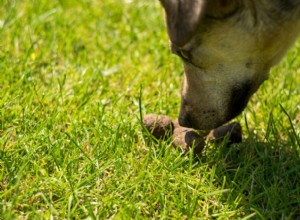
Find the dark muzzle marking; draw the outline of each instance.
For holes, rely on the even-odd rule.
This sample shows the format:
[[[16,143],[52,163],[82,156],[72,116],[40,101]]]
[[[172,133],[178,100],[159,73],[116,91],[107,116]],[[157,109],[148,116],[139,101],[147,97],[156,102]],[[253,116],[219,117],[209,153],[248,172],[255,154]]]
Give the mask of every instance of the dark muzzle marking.
[[[231,96],[229,104],[228,113],[228,120],[230,120],[238,115],[243,111],[247,104],[252,93],[252,82],[249,80],[233,88],[231,92]]]

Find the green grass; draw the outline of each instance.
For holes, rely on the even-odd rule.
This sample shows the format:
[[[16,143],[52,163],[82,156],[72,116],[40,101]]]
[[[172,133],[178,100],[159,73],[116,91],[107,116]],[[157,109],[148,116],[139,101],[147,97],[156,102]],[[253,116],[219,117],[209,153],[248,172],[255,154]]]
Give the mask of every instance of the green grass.
[[[229,148],[208,144],[201,159],[196,161],[192,154],[182,155],[172,147],[170,141],[158,142],[148,139],[142,132],[139,115],[139,100],[142,93],[141,110],[143,114],[152,112],[176,117],[178,113],[182,78],[182,67],[178,58],[170,54],[160,6],[157,1],[65,0],[0,0],[0,219],[131,219],[158,218],[173,219],[295,219],[300,218],[300,148],[299,144],[300,124],[300,76],[300,41],[296,43],[279,66],[272,70],[270,80],[266,81],[243,113],[236,120],[243,125],[244,142]]]

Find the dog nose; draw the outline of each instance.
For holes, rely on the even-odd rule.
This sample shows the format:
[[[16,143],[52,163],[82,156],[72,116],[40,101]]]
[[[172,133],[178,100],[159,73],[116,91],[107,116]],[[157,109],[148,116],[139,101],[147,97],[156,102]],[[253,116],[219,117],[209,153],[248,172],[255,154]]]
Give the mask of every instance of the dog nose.
[[[183,114],[185,115],[180,115],[178,119],[179,125],[183,127],[186,127],[191,128],[192,126],[192,122],[189,115],[187,114]]]

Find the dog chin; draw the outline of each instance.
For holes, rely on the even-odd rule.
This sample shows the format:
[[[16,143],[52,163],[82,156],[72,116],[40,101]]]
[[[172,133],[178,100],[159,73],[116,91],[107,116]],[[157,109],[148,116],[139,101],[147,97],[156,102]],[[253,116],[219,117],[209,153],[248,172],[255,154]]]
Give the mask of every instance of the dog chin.
[[[204,124],[202,121],[202,123],[196,120],[192,120],[192,119],[188,121],[188,122],[180,117],[179,116],[178,121],[180,125],[181,126],[189,128],[192,128],[196,130],[207,131],[209,131],[213,129],[223,125],[224,124],[228,122],[227,120],[210,120],[212,121],[206,120]]]
[[[211,123],[196,125],[192,127],[197,130],[209,131],[216,128],[221,126],[227,122],[228,121],[222,121],[224,122],[218,121],[220,122],[211,122]]]

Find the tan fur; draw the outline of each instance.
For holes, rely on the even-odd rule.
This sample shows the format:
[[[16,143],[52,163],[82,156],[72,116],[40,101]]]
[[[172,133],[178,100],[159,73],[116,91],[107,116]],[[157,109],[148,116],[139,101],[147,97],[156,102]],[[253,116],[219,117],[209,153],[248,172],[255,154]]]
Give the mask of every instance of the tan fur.
[[[198,23],[196,30],[190,38],[183,43],[179,45],[171,41],[171,50],[182,58],[185,72],[184,82],[182,92],[182,102],[179,119],[180,125],[202,129],[212,129],[225,123],[241,112],[250,97],[268,77],[270,68],[279,62],[286,51],[299,35],[300,29],[300,0],[290,0],[290,5],[285,4],[278,0],[212,0],[208,3],[202,0],[201,7],[204,14]],[[177,0],[182,5],[189,4],[189,0]],[[170,12],[166,11],[167,20]],[[171,3],[172,0],[161,1]],[[291,10],[287,7],[291,5]],[[184,35],[184,31],[180,34]]]

